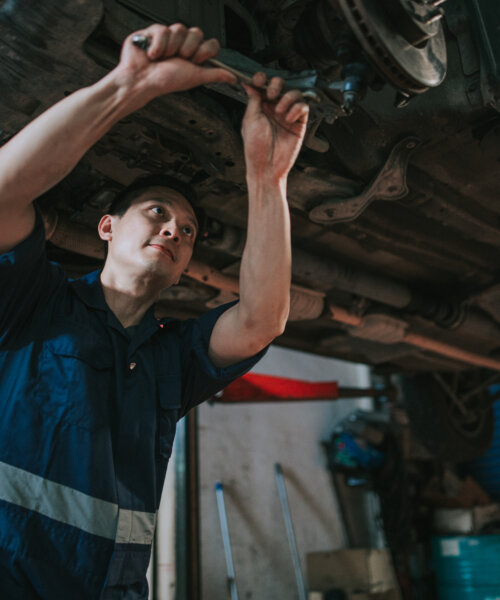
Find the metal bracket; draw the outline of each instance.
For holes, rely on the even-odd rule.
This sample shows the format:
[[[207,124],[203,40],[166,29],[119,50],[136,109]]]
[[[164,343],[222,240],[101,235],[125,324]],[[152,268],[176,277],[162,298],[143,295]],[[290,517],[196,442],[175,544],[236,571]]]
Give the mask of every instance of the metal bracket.
[[[395,145],[385,163],[375,178],[359,195],[348,198],[339,198],[325,201],[312,209],[309,213],[310,220],[317,223],[328,224],[354,220],[375,200],[397,200],[407,195],[408,191],[406,180],[407,167],[410,155],[421,143],[418,138],[410,136],[405,138]]]

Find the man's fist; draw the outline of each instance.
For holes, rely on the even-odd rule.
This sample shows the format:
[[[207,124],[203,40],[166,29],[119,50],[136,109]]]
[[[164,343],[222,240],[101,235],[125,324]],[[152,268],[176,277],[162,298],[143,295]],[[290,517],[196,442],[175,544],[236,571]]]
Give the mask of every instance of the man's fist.
[[[216,56],[220,48],[219,42],[214,39],[205,40],[202,30],[196,27],[188,28],[179,23],[169,26],[156,24],[142,30],[133,33],[127,37],[123,45],[120,62],[118,68],[129,83],[139,89],[146,102],[155,97],[169,93],[187,90],[210,82],[236,83],[236,77],[223,69],[203,67],[205,61]],[[138,48],[133,42],[134,36],[140,34],[149,40],[147,49]]]

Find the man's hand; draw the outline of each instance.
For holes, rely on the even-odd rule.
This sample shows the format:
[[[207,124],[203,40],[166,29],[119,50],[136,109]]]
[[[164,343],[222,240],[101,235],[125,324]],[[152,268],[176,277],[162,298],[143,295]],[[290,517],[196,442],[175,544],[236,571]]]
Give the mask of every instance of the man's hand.
[[[257,89],[265,87],[266,77],[264,73],[257,73],[253,78],[254,87],[244,85],[249,100],[242,126],[248,178],[261,177],[269,177],[274,181],[283,181],[287,176],[297,157],[304,138],[309,110],[308,106],[303,100],[301,92],[297,90],[290,90],[280,97],[284,87],[284,81],[277,77],[271,79],[266,91]]]
[[[201,66],[205,61],[216,56],[220,48],[219,42],[214,39],[204,40],[203,32],[198,27],[188,28],[181,24],[175,24],[168,27],[163,25],[155,24],[143,30],[135,32],[127,37],[123,45],[121,57],[117,72],[123,75],[128,83],[135,82],[142,89],[147,100],[163,94],[187,90],[200,85],[213,82],[236,83],[236,77],[221,68],[208,68]],[[151,40],[146,51],[138,48],[131,42],[135,34],[142,34]]]

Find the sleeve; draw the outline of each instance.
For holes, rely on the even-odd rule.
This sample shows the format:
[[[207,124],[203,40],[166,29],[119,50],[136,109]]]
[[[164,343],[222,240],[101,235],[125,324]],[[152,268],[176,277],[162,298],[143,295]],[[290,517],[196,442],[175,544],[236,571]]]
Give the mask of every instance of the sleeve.
[[[17,337],[20,331],[27,328],[39,308],[45,305],[55,290],[64,278],[62,271],[48,261],[45,250],[45,235],[42,216],[35,204],[36,217],[34,229],[28,237],[9,251],[0,255],[0,342],[5,343],[11,334]]]
[[[237,302],[235,301],[210,310],[199,318],[183,322],[183,330],[181,335],[182,345],[183,379],[183,398],[182,417],[191,409],[224,388],[230,383],[250,370],[266,353],[267,347],[252,357],[226,367],[220,368],[214,366],[208,355],[209,342],[213,328],[220,315]]]

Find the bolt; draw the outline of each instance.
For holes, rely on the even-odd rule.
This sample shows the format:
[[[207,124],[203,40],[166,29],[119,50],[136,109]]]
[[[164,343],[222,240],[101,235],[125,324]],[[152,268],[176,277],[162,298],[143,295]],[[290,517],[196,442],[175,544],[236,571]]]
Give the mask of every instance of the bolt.
[[[394,103],[394,107],[397,108],[403,108],[407,106],[410,101],[412,97],[408,94],[404,92],[400,91],[398,91],[395,98]]]
[[[444,14],[443,9],[439,8],[434,11],[430,12],[424,22],[425,25],[429,25],[438,21],[443,18]]]

